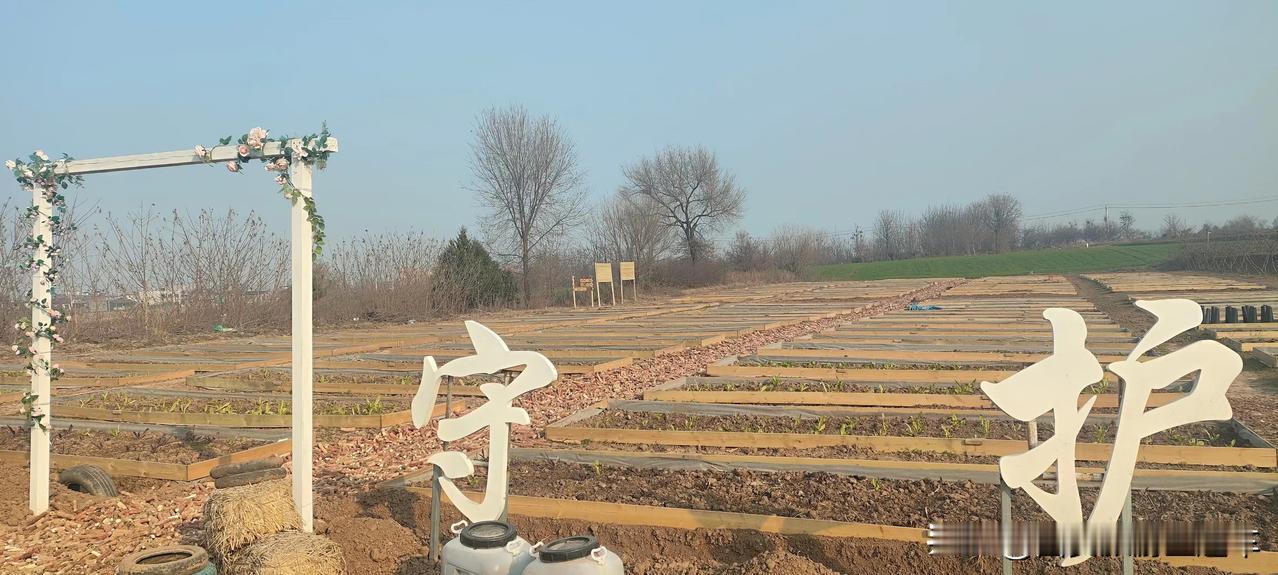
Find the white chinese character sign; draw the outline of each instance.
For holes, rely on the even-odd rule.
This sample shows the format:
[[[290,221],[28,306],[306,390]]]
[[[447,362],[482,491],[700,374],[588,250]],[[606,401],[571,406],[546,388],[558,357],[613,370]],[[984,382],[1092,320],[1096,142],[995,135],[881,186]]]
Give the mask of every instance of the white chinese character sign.
[[[1051,307],[1042,314],[1053,326],[1053,354],[998,383],[982,382],[981,389],[1000,408],[1019,421],[1032,421],[1052,411],[1055,434],[1029,451],[1000,458],[1000,473],[1008,487],[1024,489],[1057,523],[1063,534],[1087,534],[1079,541],[1085,553],[1087,541],[1112,530],[1128,497],[1141,439],[1175,427],[1201,421],[1230,419],[1233,413],[1225,392],[1243,368],[1239,355],[1216,341],[1197,341],[1168,354],[1140,361],[1148,351],[1201,324],[1201,306],[1187,298],[1149,301],[1137,301],[1135,305],[1157,316],[1157,321],[1124,360],[1109,364],[1107,369],[1123,379],[1116,434],[1100,492],[1085,525],[1075,471],[1075,441],[1095,402],[1094,396],[1079,406],[1079,396],[1086,387],[1103,380],[1105,373],[1096,357],[1084,347],[1088,328],[1077,311]],[[1194,373],[1198,374],[1191,391],[1183,397],[1155,409],[1146,410],[1150,394]],[[1047,492],[1032,483],[1056,464],[1057,492]],[[1063,560],[1064,565],[1081,563],[1089,557],[1085,554]]]
[[[425,356],[420,387],[410,406],[414,425],[419,428],[428,423],[437,399],[441,380],[443,376],[461,377],[480,374],[492,374],[522,365],[522,371],[509,385],[493,382],[481,384],[480,389],[488,401],[458,418],[446,418],[439,422],[437,437],[443,441],[456,441],[486,428],[489,432],[489,452],[486,489],[483,499],[477,503],[465,496],[452,481],[473,475],[474,464],[465,453],[458,451],[444,451],[431,456],[427,461],[441,469],[440,487],[454,505],[471,522],[499,519],[505,508],[507,497],[507,469],[510,439],[507,425],[513,423],[530,425],[529,415],[524,409],[513,406],[513,399],[550,384],[557,378],[556,369],[544,355],[529,351],[511,351],[500,337],[485,326],[473,321],[466,321],[465,325],[475,350],[475,355],[455,359],[438,368],[433,356]]]

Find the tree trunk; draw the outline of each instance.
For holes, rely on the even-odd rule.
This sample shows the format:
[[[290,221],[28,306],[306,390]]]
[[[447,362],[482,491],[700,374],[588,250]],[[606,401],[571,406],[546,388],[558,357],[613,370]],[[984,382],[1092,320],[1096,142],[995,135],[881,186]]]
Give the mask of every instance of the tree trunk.
[[[698,252],[697,254],[698,247],[695,240],[695,230],[690,226],[684,226],[685,239],[688,247],[689,259],[694,262],[698,260]]]
[[[530,307],[530,289],[529,266],[529,251],[526,238],[522,243],[521,250],[521,264],[522,268],[521,273],[522,295],[522,307],[526,309]]]

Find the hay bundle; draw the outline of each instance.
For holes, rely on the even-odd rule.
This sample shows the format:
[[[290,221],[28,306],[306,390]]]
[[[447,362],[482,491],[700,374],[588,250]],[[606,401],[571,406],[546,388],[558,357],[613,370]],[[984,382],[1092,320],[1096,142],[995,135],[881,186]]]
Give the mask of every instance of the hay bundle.
[[[298,532],[285,532],[265,538],[236,552],[228,563],[224,564],[220,573],[227,575],[345,575],[345,564],[340,546],[326,537]]]
[[[231,552],[280,532],[301,529],[301,520],[292,498],[290,480],[284,479],[213,491],[203,509],[203,525],[206,547],[216,561],[225,562]]]

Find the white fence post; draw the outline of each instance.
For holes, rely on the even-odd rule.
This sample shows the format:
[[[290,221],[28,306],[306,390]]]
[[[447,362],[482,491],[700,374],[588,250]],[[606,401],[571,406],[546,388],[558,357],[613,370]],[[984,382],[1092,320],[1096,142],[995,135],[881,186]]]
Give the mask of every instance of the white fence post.
[[[31,454],[30,463],[29,507],[34,514],[39,515],[48,510],[49,504],[51,415],[50,410],[51,389],[49,368],[52,364],[50,339],[37,336],[32,343],[35,348],[35,354],[30,365],[34,368],[31,377],[31,393],[37,397],[32,409],[32,415],[44,415],[38,422],[44,425],[32,425],[30,444]],[[33,224],[32,239],[42,240],[33,251],[33,257],[41,263],[32,270],[31,299],[35,301],[45,300],[52,307],[52,286],[44,276],[51,266],[49,247],[54,240],[51,227],[52,205],[39,185],[32,186],[33,204],[38,211]],[[42,324],[50,324],[50,318],[44,305],[33,305],[31,315],[32,330],[36,332]]]
[[[293,495],[305,532],[313,532],[312,450],[313,440],[312,369],[313,365],[312,300],[312,227],[307,217],[303,201],[300,197],[291,209],[291,282],[292,316],[291,340],[292,346],[292,457]],[[292,183],[305,198],[312,197],[312,168],[298,158],[292,162],[289,169]]]

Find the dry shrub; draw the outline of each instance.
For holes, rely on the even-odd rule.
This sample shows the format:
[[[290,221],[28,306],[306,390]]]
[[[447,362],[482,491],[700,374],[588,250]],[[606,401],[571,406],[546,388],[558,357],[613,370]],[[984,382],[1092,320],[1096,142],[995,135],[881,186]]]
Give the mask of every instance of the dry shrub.
[[[255,542],[284,531],[300,529],[301,521],[292,498],[290,479],[282,479],[243,486],[215,490],[206,502],[203,512],[203,525],[206,547],[215,561],[224,562],[235,551]]]
[[[742,285],[756,285],[778,283],[785,283],[794,282],[799,280],[798,276],[788,271],[776,269],[743,272],[741,271],[730,271],[725,274],[723,284],[733,286]]]
[[[286,532],[274,535],[252,544],[235,553],[229,562],[224,563],[220,572],[229,575],[344,575],[346,571],[341,546],[323,536],[297,532]]]

